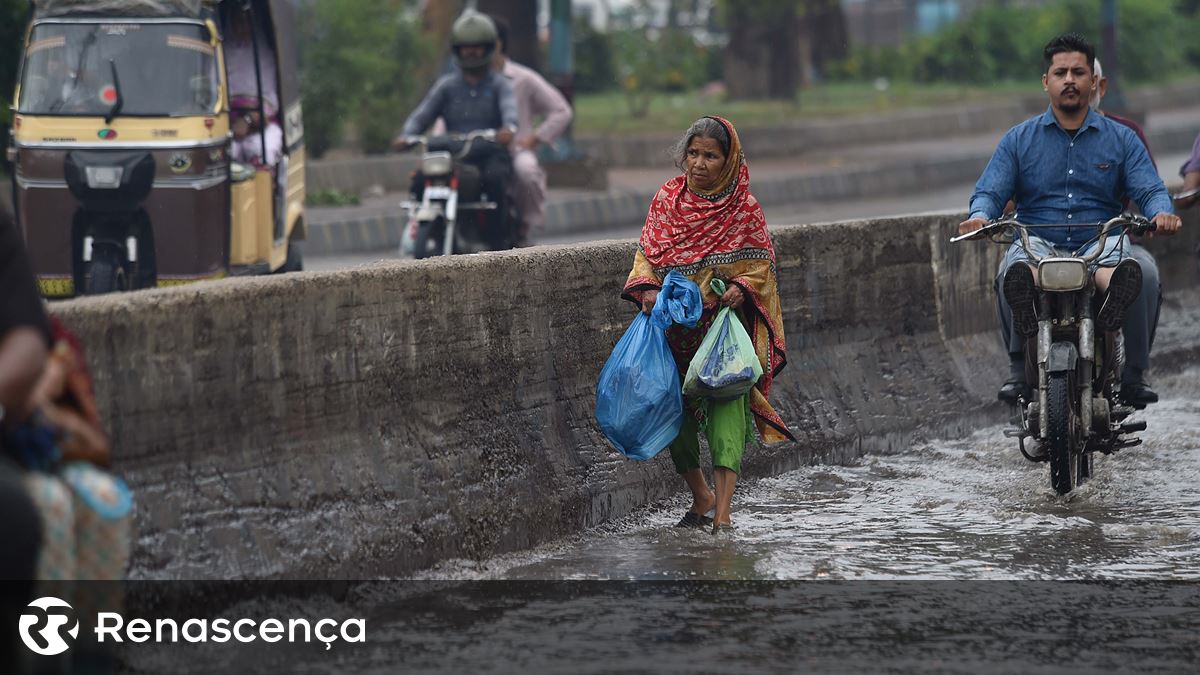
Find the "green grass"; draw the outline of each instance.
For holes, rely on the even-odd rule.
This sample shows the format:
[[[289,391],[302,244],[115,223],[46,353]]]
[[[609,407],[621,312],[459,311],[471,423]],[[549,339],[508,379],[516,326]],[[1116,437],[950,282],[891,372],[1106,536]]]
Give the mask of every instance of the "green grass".
[[[306,193],[306,206],[313,206],[320,207],[327,206],[332,207],[355,206],[360,205],[360,199],[357,195],[341,191],[334,188],[327,188]]]
[[[1019,94],[1036,94],[1040,92],[1040,83],[1032,79],[1028,82],[1002,82],[984,86],[968,86],[944,83],[935,84],[891,83],[885,91],[880,91],[871,83],[845,82],[825,84],[803,89],[795,101],[750,100],[746,101],[728,101],[720,96],[706,96],[698,91],[654,95],[647,116],[634,118],[625,96],[619,92],[579,95],[575,100],[576,120],[574,128],[577,133],[620,132],[640,132],[684,129],[697,118],[707,114],[720,114],[741,127],[767,126],[802,119],[829,118],[935,107],[941,105],[1002,99]]]
[[[893,83],[884,92],[867,83],[835,83],[816,86],[802,90],[796,100],[757,100],[727,101],[721,96],[706,96],[698,91],[654,95],[647,115],[640,118],[632,117],[626,97],[620,92],[582,95],[576,98],[576,132],[675,130],[685,128],[694,120],[706,114],[719,114],[730,119],[738,126],[761,126],[808,118],[823,118],[931,107],[943,104],[997,98],[1031,90],[1028,83],[1006,83],[984,88],[974,88],[951,85],[916,85],[908,83]]]

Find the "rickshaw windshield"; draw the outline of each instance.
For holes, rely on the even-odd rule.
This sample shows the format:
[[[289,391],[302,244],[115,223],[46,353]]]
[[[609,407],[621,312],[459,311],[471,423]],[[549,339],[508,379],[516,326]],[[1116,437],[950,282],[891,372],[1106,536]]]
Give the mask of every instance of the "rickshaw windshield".
[[[35,115],[104,116],[116,111],[125,116],[184,116],[212,114],[220,94],[216,55],[205,26],[191,23],[141,22],[74,22],[68,23],[46,22],[34,26],[26,53],[17,112]]]

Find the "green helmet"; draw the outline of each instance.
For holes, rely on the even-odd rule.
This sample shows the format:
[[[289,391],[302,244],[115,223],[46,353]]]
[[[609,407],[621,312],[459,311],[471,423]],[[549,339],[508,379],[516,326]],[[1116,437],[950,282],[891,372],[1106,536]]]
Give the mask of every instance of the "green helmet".
[[[451,47],[456,62],[461,68],[472,69],[488,66],[491,62],[498,38],[498,33],[494,22],[486,15],[473,11],[467,11],[453,24],[451,35]],[[470,59],[462,59],[458,49],[465,46],[482,46],[486,47],[484,55],[478,58]]]

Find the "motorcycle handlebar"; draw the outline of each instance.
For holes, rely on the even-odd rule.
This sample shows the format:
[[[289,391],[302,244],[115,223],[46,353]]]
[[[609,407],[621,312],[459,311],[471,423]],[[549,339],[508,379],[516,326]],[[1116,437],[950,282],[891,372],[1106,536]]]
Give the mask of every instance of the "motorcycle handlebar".
[[[495,129],[482,129],[464,133],[456,133],[437,135],[404,135],[399,138],[409,149],[419,146],[427,146],[431,139],[445,139],[451,142],[464,142],[469,144],[476,140],[495,141],[497,133]]]
[[[1055,224],[1047,224],[1031,225],[1023,224],[1014,218],[1006,218],[1002,217],[988,222],[980,229],[953,237],[951,243],[988,236],[989,237],[1011,230],[1017,233],[1027,253],[1036,261],[1037,256],[1033,255],[1028,238],[1028,231],[1032,229],[1059,228],[1079,225]],[[1086,262],[1090,262],[1100,257],[1104,250],[1107,237],[1113,229],[1120,229],[1136,235],[1152,232],[1157,229],[1157,225],[1143,216],[1126,213],[1117,216],[1100,225],[1100,231],[1095,239],[1098,244],[1094,253],[1083,258]]]

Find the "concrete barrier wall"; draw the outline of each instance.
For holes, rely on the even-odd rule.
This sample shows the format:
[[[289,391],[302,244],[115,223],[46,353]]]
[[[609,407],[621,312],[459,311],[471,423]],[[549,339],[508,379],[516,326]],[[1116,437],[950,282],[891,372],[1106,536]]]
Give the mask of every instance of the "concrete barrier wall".
[[[156,578],[359,577],[406,574],[448,558],[477,558],[533,545],[627,513],[681,489],[666,454],[646,463],[627,461],[606,445],[593,419],[595,379],[633,314],[633,307],[617,298],[633,256],[632,240],[393,264],[348,271],[246,279],[56,304],[54,308],[87,342],[100,402],[116,443],[116,465],[137,492],[138,539],[133,575]],[[745,474],[765,477],[811,462],[846,460],[868,449],[904,450],[914,435],[955,434],[1003,417],[992,398],[1006,368],[995,332],[990,286],[1000,246],[945,244],[959,216],[943,215],[774,228],[790,361],[771,396],[800,441],[747,451]],[[1176,239],[1164,256],[1178,262],[1179,278],[1194,284],[1190,241]]]

